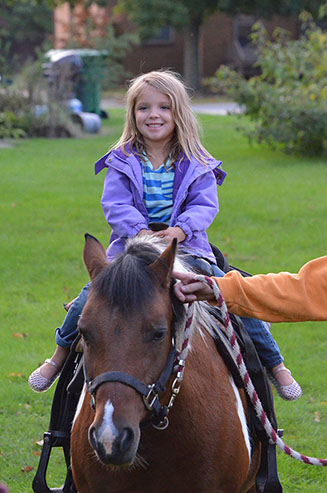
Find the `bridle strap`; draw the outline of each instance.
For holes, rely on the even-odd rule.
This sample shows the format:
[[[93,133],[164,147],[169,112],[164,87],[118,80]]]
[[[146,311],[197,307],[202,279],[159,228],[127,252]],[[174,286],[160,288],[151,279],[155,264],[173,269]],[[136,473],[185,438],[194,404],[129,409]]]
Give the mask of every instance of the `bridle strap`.
[[[90,394],[94,395],[99,387],[105,383],[114,382],[118,382],[129,386],[133,388],[142,395],[146,395],[148,392],[148,386],[137,379],[131,375],[118,371],[113,371],[109,372],[105,372],[95,377],[92,381],[88,382],[88,389]]]
[[[149,391],[149,387],[152,387],[157,393],[164,392],[166,384],[172,372],[173,367],[176,355],[176,351],[175,346],[172,346],[169,352],[166,363],[159,378],[153,386],[145,384],[130,374],[118,371],[112,371],[103,373],[97,376],[93,380],[89,380],[86,369],[85,362],[84,363],[84,372],[85,378],[90,394],[94,395],[99,387],[103,384],[109,382],[120,382],[133,388],[142,395],[147,395]]]
[[[84,359],[83,365],[85,381],[89,392],[92,396],[94,398],[99,387],[105,383],[114,382],[118,382],[129,386],[133,388],[145,398],[149,398],[151,395],[151,404],[148,405],[146,399],[145,402],[146,406],[157,416],[163,417],[166,413],[166,407],[161,405],[158,396],[158,394],[166,390],[166,385],[172,373],[177,352],[174,343],[170,349],[166,363],[157,381],[153,384],[147,385],[142,382],[130,374],[118,371],[112,371],[103,373],[97,376],[92,380],[89,379]]]

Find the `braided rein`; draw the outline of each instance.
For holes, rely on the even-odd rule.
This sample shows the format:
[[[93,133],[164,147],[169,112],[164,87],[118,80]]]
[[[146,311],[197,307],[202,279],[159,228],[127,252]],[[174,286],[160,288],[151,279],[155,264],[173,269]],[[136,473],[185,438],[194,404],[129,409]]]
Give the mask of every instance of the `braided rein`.
[[[210,277],[202,275],[197,275],[194,279],[208,285],[212,290],[217,301],[218,307],[220,308],[223,320],[225,332],[231,346],[232,350],[238,369],[241,378],[247,393],[255,410],[256,414],[265,430],[267,435],[273,443],[279,447],[284,453],[297,460],[307,464],[319,466],[327,466],[327,459],[322,459],[306,456],[296,451],[285,444],[271,424],[263,408],[246,367],[241,352],[229,315],[226,304],[222,296],[218,286]],[[187,326],[190,327],[193,316],[193,310],[192,303],[189,303],[189,313]],[[185,360],[187,348],[187,343],[182,351]]]

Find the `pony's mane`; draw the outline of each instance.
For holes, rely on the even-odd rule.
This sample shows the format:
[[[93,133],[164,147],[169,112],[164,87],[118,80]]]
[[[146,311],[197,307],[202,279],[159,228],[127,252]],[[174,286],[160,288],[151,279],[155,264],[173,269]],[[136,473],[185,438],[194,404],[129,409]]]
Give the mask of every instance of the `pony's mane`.
[[[105,298],[110,307],[118,308],[119,312],[125,317],[132,316],[140,311],[145,312],[149,307],[154,284],[156,280],[154,275],[148,266],[155,261],[168,245],[155,235],[145,235],[127,240],[125,251],[108,264],[106,268],[102,270],[92,283],[92,289],[100,296]],[[215,324],[210,313],[210,306],[205,302],[196,302],[194,306],[194,312],[192,330],[202,327],[214,336],[215,330]],[[182,344],[182,340],[186,315],[185,305],[179,302],[175,296],[171,285],[171,298],[175,315],[176,341],[177,347]],[[174,270],[181,272],[194,272],[184,259],[185,255],[179,250],[175,258]]]

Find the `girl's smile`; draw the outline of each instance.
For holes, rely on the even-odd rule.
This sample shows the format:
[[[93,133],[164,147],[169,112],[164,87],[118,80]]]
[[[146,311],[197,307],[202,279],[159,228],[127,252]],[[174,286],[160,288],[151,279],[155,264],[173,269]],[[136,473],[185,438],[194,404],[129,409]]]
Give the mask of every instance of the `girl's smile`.
[[[170,141],[174,133],[175,125],[171,110],[171,103],[168,96],[148,84],[142,91],[137,99],[135,107],[135,119],[137,128],[143,137],[146,145],[156,144],[160,143],[164,146]]]

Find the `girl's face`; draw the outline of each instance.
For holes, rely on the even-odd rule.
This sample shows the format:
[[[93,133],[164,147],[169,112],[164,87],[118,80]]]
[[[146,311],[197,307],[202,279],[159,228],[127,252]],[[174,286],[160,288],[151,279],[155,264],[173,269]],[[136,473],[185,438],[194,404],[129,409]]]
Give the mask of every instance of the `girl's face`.
[[[149,85],[147,85],[142,91],[136,101],[135,108],[135,119],[137,128],[143,137],[146,145],[149,146],[159,144],[166,145],[171,139],[173,135],[175,127],[175,123],[172,116],[170,99],[167,95]]]

